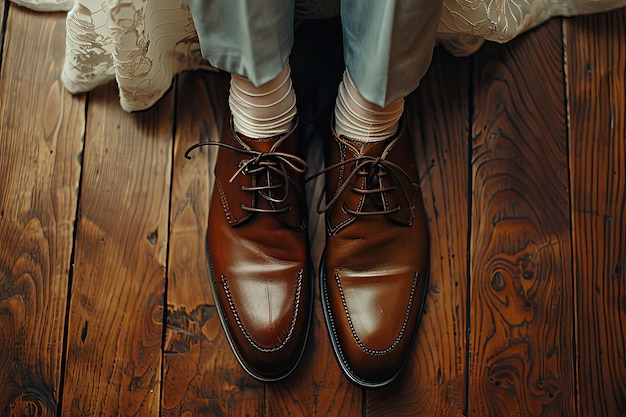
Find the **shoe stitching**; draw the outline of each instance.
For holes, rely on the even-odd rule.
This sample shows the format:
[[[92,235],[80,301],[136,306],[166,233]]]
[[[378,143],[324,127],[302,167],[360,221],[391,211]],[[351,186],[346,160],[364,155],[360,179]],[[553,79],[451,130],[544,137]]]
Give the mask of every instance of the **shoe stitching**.
[[[393,351],[397,347],[405,332],[409,317],[410,310],[413,303],[414,294],[418,279],[418,273],[415,272],[409,298],[409,301],[406,309],[402,327],[398,335],[392,344],[384,350],[376,350],[366,347],[358,335],[353,325],[344,294],[339,275],[335,273],[335,279],[337,283],[347,320],[352,333],[353,337],[360,348],[365,352],[371,355],[378,356],[385,355]]]
[[[338,335],[336,329],[335,323],[331,312],[329,306],[327,309],[328,316],[330,323],[330,327],[332,331],[333,337],[334,340],[338,341]],[[344,365],[353,373],[354,372],[349,365],[341,348],[339,344],[335,343],[339,354]],[[324,297],[327,301],[329,299],[328,292],[328,285],[324,282],[323,287],[324,293]],[[323,280],[326,281],[326,279]]]
[[[333,343],[340,358],[342,364],[345,368],[351,375],[354,379],[364,384],[374,384],[378,382],[373,380],[363,378],[357,375],[356,373],[349,364],[347,359],[338,341],[339,340],[334,320],[330,308],[327,308],[327,316],[330,322],[330,328],[332,332],[334,343]],[[323,288],[324,292],[324,297],[327,301],[329,299],[328,290],[325,277],[324,278]]]
[[[279,345],[269,348],[263,348],[255,341],[245,329],[237,312],[237,309],[234,304],[228,285],[227,279],[225,275],[221,275],[221,279],[230,309],[240,330],[249,343],[256,349],[262,352],[267,353],[275,352],[284,347],[294,333],[298,316],[301,295],[303,272],[301,269],[298,274],[296,293],[294,305],[295,309],[287,336]]]
[[[220,201],[226,217],[228,223],[232,225],[236,225],[241,223],[251,216],[248,214],[242,219],[234,219],[230,210],[224,189],[219,178],[216,178],[215,183],[217,187],[218,193],[220,197]]]
[[[344,176],[345,172],[345,165],[342,165],[340,171],[338,179],[338,183],[335,192],[337,192],[340,186],[338,185],[343,183]],[[340,151],[340,160],[342,161],[346,159],[346,147],[345,145],[340,143],[339,145]]]
[[[349,217],[343,221],[339,223],[334,227],[332,225],[330,221],[330,216],[327,216],[327,222],[330,235],[335,235],[337,231],[357,220],[356,216]],[[335,193],[339,190],[344,181],[345,165],[340,165],[340,172]],[[347,147],[345,144],[339,143],[340,155],[340,160],[344,162],[347,158],[346,154],[347,155],[346,151]],[[362,208],[364,203],[365,198],[361,198],[357,207],[358,211]]]

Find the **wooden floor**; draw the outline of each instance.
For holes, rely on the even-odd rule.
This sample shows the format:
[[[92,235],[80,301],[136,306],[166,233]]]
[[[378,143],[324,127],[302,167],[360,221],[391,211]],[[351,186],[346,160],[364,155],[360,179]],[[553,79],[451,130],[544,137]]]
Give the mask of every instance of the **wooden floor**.
[[[626,11],[564,20],[557,19],[505,45],[486,45],[474,57],[457,59],[438,49],[432,67],[419,90],[408,99],[408,120],[414,136],[432,242],[431,282],[424,316],[410,361],[398,383],[379,391],[363,391],[352,386],[340,372],[330,349],[319,302],[306,354],[297,371],[281,383],[263,384],[247,376],[238,366],[223,335],[208,285],[203,243],[206,224],[212,154],[202,149],[186,160],[183,152],[196,141],[218,137],[227,91],[227,77],[207,72],[179,75],[172,90],[151,110],[129,115],[120,109],[114,83],[84,95],[70,96],[58,80],[64,57],[64,14],[37,14],[0,0],[2,58],[0,77],[0,415],[5,416],[429,416],[554,416],[625,417],[626,408]],[[317,261],[324,239],[318,218],[312,214],[313,258]],[[319,137],[309,128],[311,169],[321,166]],[[311,103],[323,85],[308,80]],[[310,196],[321,185],[311,183]]]

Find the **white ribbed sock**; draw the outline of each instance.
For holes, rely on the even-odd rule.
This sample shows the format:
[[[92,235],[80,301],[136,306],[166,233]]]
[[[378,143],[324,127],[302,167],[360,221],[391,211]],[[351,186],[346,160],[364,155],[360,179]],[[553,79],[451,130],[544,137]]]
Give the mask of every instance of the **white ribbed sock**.
[[[343,80],[340,84],[335,109],[335,131],[340,136],[345,136],[351,139],[364,142],[372,142],[384,140],[394,135],[397,131],[404,107],[404,99],[400,99],[383,108],[365,100],[358,91],[350,75],[346,69],[343,76]]]
[[[282,134],[288,131],[296,114],[296,99],[291,80],[289,63],[286,63],[280,74],[274,79],[258,87],[247,79],[235,74],[231,75],[229,106],[232,114],[235,131],[252,138],[265,138]]]

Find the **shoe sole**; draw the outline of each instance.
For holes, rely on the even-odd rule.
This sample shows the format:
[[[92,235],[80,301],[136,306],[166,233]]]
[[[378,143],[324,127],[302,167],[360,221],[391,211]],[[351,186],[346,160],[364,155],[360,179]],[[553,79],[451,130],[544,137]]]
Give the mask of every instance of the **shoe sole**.
[[[420,308],[415,327],[411,336],[411,340],[405,356],[402,360],[398,369],[390,378],[380,381],[371,381],[363,379],[354,373],[346,360],[334,329],[334,321],[329,308],[325,269],[325,254],[323,254],[320,265],[319,275],[320,281],[320,295],[324,317],[334,355],[344,375],[354,384],[365,389],[378,389],[387,386],[396,379],[401,374],[413,348],[414,342],[416,337],[417,331],[420,326],[422,314],[424,309],[426,296],[428,292],[430,273],[429,268],[425,275],[426,279],[425,288],[420,301]]]
[[[314,287],[313,279],[310,279],[310,292],[309,313],[306,327],[306,331],[303,346],[293,367],[289,369],[286,373],[273,377],[269,377],[256,373],[246,362],[237,348],[232,336],[228,328],[224,313],[216,295],[216,285],[211,260],[208,239],[205,243],[206,260],[209,276],[209,280],[217,312],[220,319],[221,325],[226,337],[232,352],[240,365],[249,375],[262,382],[273,382],[281,380],[290,375],[297,367],[303,355],[307,345],[313,313]],[[310,265],[308,270],[311,270]]]

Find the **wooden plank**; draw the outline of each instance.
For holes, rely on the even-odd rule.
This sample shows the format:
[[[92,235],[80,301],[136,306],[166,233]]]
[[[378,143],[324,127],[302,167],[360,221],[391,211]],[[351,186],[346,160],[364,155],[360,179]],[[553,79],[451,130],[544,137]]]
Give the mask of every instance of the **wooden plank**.
[[[37,14],[22,8],[10,7],[0,82],[0,372],[0,415],[56,415],[59,401],[63,340],[68,291],[68,282],[81,167],[79,163],[84,127],[84,96],[71,97],[64,89],[59,80],[64,58],[65,32],[65,16],[61,14]]]
[[[362,390],[351,384],[340,371],[331,348],[318,295],[316,299],[308,346],[300,363],[296,370],[284,380],[267,386],[266,402],[267,416],[313,417],[334,416],[359,417],[363,415]]]
[[[202,73],[182,74],[179,79],[177,118],[171,210],[167,329],[164,362],[163,413],[167,416],[194,415],[261,415],[263,409],[264,386],[246,374],[233,355],[220,324],[210,289],[205,249],[208,210],[213,181],[213,167],[218,148],[201,148],[193,151],[191,160],[185,159],[184,153],[192,145],[200,141],[218,140],[228,97],[229,75]]]
[[[470,268],[471,280],[469,416],[501,416],[575,416],[574,356],[572,304],[574,300],[571,278],[571,245],[567,164],[567,145],[564,98],[561,24],[559,20],[554,20],[534,31],[526,34],[504,46],[488,45],[476,55],[472,164],[473,196],[471,218]]]
[[[579,416],[626,416],[626,288],[626,138],[626,27],[626,10],[622,9],[608,14],[570,19],[565,22],[568,87],[572,217],[575,285],[577,289],[576,299],[579,411]]]
[[[455,59],[443,51],[437,51],[430,69],[418,90],[407,99],[407,115],[415,144],[418,165],[422,176],[422,191],[429,223],[431,239],[431,265],[429,291],[413,354],[400,381],[383,390],[367,392],[367,416],[461,416],[465,410],[466,358],[466,321],[468,271],[467,266],[468,203],[469,187],[468,175],[469,169],[468,148],[470,72],[469,59]]]
[[[169,94],[153,108],[144,112],[129,114],[121,110],[116,86],[112,83],[90,93],[76,240],[75,265],[69,314],[65,378],[62,415],[158,415],[160,407],[165,268],[168,240],[168,215],[172,151],[173,95]]]

